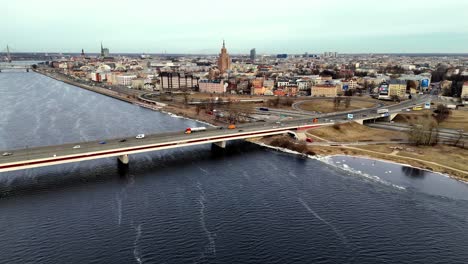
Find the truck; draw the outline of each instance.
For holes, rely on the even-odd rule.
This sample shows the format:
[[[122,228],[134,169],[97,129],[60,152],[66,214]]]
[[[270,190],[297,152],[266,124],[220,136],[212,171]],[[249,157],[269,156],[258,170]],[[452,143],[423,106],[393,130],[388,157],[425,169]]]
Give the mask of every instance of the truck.
[[[448,104],[445,106],[449,109],[457,109],[457,105],[453,104]]]
[[[186,134],[190,134],[194,132],[198,132],[205,131],[206,129],[206,127],[195,127],[191,128],[186,128],[185,133]]]
[[[389,112],[389,110],[387,109],[377,109],[376,112],[378,114],[384,114]]]
[[[262,111],[269,111],[269,109],[265,107],[260,107],[259,110]]]
[[[228,127],[228,129],[234,129],[237,127],[233,124],[230,124]]]

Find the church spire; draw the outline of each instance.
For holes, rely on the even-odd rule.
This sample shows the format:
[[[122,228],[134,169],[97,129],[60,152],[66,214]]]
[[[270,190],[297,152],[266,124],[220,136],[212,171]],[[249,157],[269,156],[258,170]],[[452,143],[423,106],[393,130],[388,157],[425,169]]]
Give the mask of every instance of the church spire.
[[[224,50],[225,46],[225,40],[223,38],[223,45],[222,47]]]

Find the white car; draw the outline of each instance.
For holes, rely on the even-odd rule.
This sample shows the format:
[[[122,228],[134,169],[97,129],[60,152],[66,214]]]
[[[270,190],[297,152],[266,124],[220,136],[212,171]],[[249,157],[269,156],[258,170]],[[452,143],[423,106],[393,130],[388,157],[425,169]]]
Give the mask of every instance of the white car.
[[[13,154],[9,152],[5,152],[1,155],[4,156],[10,156]]]
[[[72,147],[74,148],[72,149],[78,149],[82,146],[78,145],[76,145]]]
[[[146,136],[143,134],[138,134],[136,137],[136,139],[142,139]]]

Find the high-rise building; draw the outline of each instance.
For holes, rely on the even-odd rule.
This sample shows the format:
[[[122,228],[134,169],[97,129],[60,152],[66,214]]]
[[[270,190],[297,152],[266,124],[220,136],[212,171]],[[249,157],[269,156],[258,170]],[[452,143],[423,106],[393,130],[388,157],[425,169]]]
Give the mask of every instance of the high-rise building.
[[[230,67],[231,64],[231,60],[227,52],[227,50],[225,47],[225,43],[223,39],[223,45],[221,51],[220,55],[219,53],[218,63],[218,67],[221,73],[225,73]]]
[[[255,61],[256,57],[256,49],[254,48],[250,50],[250,59],[251,61]]]

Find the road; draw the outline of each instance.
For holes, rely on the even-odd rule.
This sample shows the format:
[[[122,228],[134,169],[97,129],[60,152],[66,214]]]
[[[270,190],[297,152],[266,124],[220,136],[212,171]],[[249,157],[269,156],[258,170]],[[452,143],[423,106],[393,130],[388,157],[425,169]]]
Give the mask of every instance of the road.
[[[468,142],[468,133],[464,133],[453,129],[446,129],[442,128],[438,130],[438,135],[440,139],[454,140],[458,140],[459,139],[464,142]],[[370,127],[390,130],[397,131],[401,131],[405,132],[410,130],[412,126],[405,124],[397,123],[378,122],[374,123],[365,124]]]

